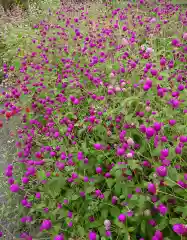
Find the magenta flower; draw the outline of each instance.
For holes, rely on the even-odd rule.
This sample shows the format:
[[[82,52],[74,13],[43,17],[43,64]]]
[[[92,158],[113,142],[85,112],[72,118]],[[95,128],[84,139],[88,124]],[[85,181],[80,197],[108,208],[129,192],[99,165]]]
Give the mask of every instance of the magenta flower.
[[[126,221],[126,217],[125,214],[120,214],[118,217],[118,219],[119,221],[124,223]]]
[[[125,151],[123,148],[117,148],[117,155],[120,156],[124,155]]]
[[[169,123],[172,127],[173,126],[176,124],[176,120],[172,119],[170,121],[169,119]]]
[[[39,199],[41,198],[41,193],[39,192],[38,191],[35,195],[36,198]]]
[[[91,231],[90,233],[89,231],[89,237],[88,235],[89,239],[90,240],[96,240],[97,238],[97,234],[95,232]]]
[[[62,234],[56,236],[55,235],[54,240],[65,240],[64,235]]]
[[[187,41],[187,32],[183,34],[183,39]]]
[[[166,214],[168,210],[168,209],[164,204],[160,204],[158,207],[158,211],[159,211],[161,215],[166,215]]]
[[[13,192],[17,192],[21,189],[20,188],[18,184],[12,184],[10,187],[10,191]]]
[[[156,229],[155,236],[160,240],[164,239],[163,238],[163,233],[161,231],[157,230]]]
[[[94,148],[97,150],[102,150],[103,148],[102,144],[96,143],[95,145],[94,143]]]
[[[106,233],[106,237],[111,237],[112,233],[111,235],[111,231],[107,230]]]
[[[187,233],[187,228],[183,225],[185,224],[174,224],[173,227],[172,226],[174,232],[179,235],[183,235]]]
[[[103,173],[102,172],[102,168],[101,167],[97,167],[96,169],[96,173],[99,174]]]
[[[40,228],[41,231],[45,230],[49,230],[52,226],[52,224],[51,220],[46,219],[45,221],[44,219]]]
[[[152,138],[150,137],[154,136],[155,132],[154,128],[150,127],[146,128],[146,135],[148,138]]]
[[[160,154],[162,155],[160,156],[167,157],[168,157],[169,153],[169,150],[167,149],[162,149],[164,150],[161,150]]]
[[[157,176],[163,177],[167,176],[167,168],[164,166],[158,166],[160,167],[156,168],[156,173],[159,175]]]
[[[153,194],[156,194],[156,187],[153,183],[149,183],[148,186],[148,191]]]

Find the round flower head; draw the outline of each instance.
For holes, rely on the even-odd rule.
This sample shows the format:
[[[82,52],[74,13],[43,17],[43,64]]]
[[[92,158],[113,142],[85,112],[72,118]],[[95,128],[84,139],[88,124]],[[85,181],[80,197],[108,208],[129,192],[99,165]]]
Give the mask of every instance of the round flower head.
[[[64,235],[62,234],[56,236],[55,235],[54,240],[65,240]]]
[[[20,189],[18,184],[12,184],[10,187],[10,191],[13,192],[18,192]]]
[[[45,221],[44,219],[40,228],[41,231],[45,230],[49,230],[52,226],[51,220],[46,219]]]
[[[118,216],[118,220],[121,222],[125,222],[126,221],[126,217],[125,214],[121,214]]]
[[[163,177],[167,176],[167,168],[164,166],[158,166],[160,167],[156,168],[156,173],[159,175],[157,176]]]
[[[185,235],[183,234],[187,233],[186,229],[184,225],[185,224],[174,224],[172,229],[173,229],[174,232],[179,235]]]
[[[153,183],[149,183],[148,186],[148,191],[153,194],[156,194],[156,187]]]
[[[90,233],[89,231],[89,240],[96,240],[97,238],[97,234],[95,232],[91,231]]]

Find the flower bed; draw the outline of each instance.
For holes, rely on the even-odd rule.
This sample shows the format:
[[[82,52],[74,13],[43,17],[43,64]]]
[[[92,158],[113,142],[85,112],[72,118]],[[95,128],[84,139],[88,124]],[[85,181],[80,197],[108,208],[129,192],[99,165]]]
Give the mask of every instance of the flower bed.
[[[18,49],[13,66],[4,65],[4,72],[7,78],[13,74],[18,76],[17,87],[12,88],[9,93],[3,93],[6,100],[2,112],[8,121],[16,115],[21,115],[22,126],[16,132],[20,140],[16,144],[18,151],[13,163],[7,167],[5,174],[13,197],[19,199],[18,210],[20,217],[20,229],[25,230],[21,235],[22,239],[42,238],[59,240],[64,239],[128,239],[150,239],[154,240],[171,239],[180,239],[187,234],[187,170],[186,166],[187,148],[187,90],[186,70],[187,34],[184,29],[187,21],[187,13],[178,6],[170,4],[152,6],[140,0],[138,6],[134,7],[130,4],[116,8],[110,3],[90,14],[91,10],[79,9],[79,17],[69,16],[64,8],[52,13],[48,20],[44,20],[33,26],[36,38],[31,38],[27,49]],[[32,229],[39,229],[32,234]]]

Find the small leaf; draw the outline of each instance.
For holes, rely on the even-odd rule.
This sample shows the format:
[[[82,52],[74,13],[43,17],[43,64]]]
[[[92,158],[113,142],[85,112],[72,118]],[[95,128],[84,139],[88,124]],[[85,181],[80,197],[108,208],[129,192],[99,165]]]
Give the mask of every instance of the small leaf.
[[[168,169],[168,175],[171,180],[176,181],[177,181],[177,172],[176,168],[170,167]]]
[[[115,183],[113,179],[107,179],[106,181],[109,188],[113,188],[112,187],[114,184]]]
[[[78,199],[80,197],[77,195],[73,195],[71,199],[74,201]]]
[[[128,232],[133,232],[135,229],[135,227],[129,227],[128,230]]]
[[[112,217],[118,217],[120,214],[120,209],[118,207],[114,206],[110,208],[110,213]]]
[[[21,65],[19,61],[16,61],[14,64],[16,70],[19,70]]]
[[[168,225],[168,219],[166,218],[162,218],[162,220],[161,221],[157,227],[160,231],[164,230]]]
[[[86,188],[86,193],[88,194],[93,192],[94,190],[95,192],[95,187],[94,186],[90,186]]]
[[[118,197],[121,193],[122,187],[121,189],[121,184],[120,183],[116,183],[114,189],[115,192]]]
[[[173,225],[176,224],[183,224],[184,222],[179,218],[173,218],[169,220],[169,224]]]
[[[85,234],[85,231],[83,227],[79,226],[77,228],[80,235],[82,238]]]
[[[146,232],[146,223],[144,219],[141,223],[141,231],[144,235]]]
[[[105,219],[107,219],[109,210],[108,211],[108,206],[106,209],[106,207],[102,209],[101,212],[101,216]]]
[[[108,198],[110,195],[110,191],[106,191],[105,193],[104,191],[105,200],[108,200]]]

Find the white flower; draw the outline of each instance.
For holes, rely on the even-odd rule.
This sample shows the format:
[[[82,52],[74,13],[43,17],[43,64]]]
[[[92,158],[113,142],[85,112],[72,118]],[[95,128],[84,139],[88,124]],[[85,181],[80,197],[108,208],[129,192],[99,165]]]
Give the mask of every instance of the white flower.
[[[126,156],[128,157],[126,158],[132,158],[133,156],[133,154],[132,153],[128,153]]]
[[[144,216],[150,216],[151,215],[151,211],[148,209],[147,208],[144,212]]]
[[[146,50],[146,53],[153,53],[154,51],[154,49],[148,47]]]
[[[130,44],[129,43],[127,39],[126,38],[122,38],[122,45],[126,46]]]
[[[131,146],[135,145],[134,144],[134,142],[132,138],[130,138],[127,140],[127,144]]]
[[[105,228],[108,230],[110,228],[111,224],[110,220],[107,220],[107,218],[104,222]]]

